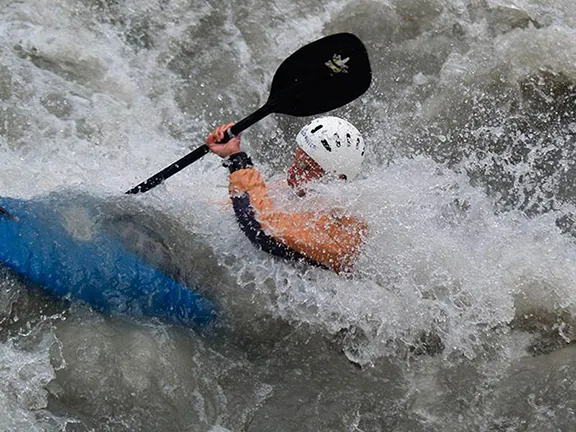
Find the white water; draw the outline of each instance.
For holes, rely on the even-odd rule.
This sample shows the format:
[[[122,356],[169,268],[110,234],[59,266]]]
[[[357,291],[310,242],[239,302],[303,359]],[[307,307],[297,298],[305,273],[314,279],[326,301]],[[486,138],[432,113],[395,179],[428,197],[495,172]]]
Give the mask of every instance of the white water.
[[[136,2],[0,1],[0,196],[31,197],[57,191],[80,190],[134,215],[163,238],[177,267],[184,275],[198,281],[221,302],[226,318],[214,338],[153,323],[107,319],[76,304],[69,310],[2,276],[2,318],[16,312],[18,319],[2,321],[0,408],[0,430],[371,430],[569,430],[574,418],[571,348],[560,349],[573,339],[576,290],[576,243],[558,227],[560,219],[574,212],[574,87],[576,80],[576,9],[572,1],[348,1]],[[371,147],[365,177],[344,187],[319,186],[327,201],[364,217],[371,233],[352,279],[279,261],[254,249],[237,227],[227,203],[227,175],[215,156],[207,156],[154,190],[136,198],[120,196],[126,190],[198,146],[214,125],[244,117],[265,101],[274,70],[285,57],[307,42],[337,31],[353,31],[367,44],[374,69],[374,84],[365,96],[337,112],[358,124]],[[306,119],[270,117],[243,134],[245,146],[269,178],[283,170],[294,147],[293,136]],[[435,356],[417,356],[410,350],[424,332],[439,336],[445,349]]]

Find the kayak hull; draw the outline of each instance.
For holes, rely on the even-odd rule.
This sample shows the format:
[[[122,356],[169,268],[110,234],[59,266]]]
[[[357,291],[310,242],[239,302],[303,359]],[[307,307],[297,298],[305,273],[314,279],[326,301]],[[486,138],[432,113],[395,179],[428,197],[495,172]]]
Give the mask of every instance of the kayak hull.
[[[136,254],[126,249],[118,235],[106,229],[97,210],[89,205],[74,203],[62,204],[62,200],[39,199],[29,200],[0,197],[0,205],[5,211],[0,213],[0,265],[6,267],[23,279],[58,297],[84,302],[100,312],[110,315],[126,315],[138,317],[156,317],[172,323],[204,327],[212,323],[216,316],[216,308],[212,301],[151,265]]]

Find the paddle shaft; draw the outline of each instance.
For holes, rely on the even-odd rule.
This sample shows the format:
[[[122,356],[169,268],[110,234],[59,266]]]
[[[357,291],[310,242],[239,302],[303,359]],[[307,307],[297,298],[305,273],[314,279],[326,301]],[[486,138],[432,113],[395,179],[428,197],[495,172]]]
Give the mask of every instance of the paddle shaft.
[[[125,194],[136,194],[146,192],[160,184],[167,179],[201,158],[209,152],[208,146],[204,144],[143,182],[131,189],[125,192]],[[231,128],[227,130],[224,137],[219,143],[226,144],[229,140],[270,114],[274,112],[277,100],[291,96],[293,97],[302,95],[302,91],[294,91],[290,88],[277,91],[275,99],[269,99],[264,105],[254,112],[240,121],[234,124]]]
[[[208,153],[209,149],[207,145],[202,145],[172,164],[148,179],[131,189],[125,192],[125,194],[134,194],[143,193],[153,188],[199,159]],[[223,144],[227,142],[232,138],[273,112],[273,104],[269,102],[256,111],[240,121],[226,131],[226,135],[221,142]]]

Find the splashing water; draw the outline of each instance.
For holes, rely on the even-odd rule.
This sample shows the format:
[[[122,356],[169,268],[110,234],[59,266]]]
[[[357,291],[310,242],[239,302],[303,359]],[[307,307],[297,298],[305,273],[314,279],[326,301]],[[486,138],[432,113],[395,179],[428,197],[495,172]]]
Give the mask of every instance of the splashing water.
[[[241,1],[22,1],[0,0],[0,190],[1,195],[28,198],[53,192],[66,194],[71,190],[98,201],[113,214],[123,214],[134,246],[153,243],[163,266],[184,279],[198,283],[218,301],[226,314],[213,336],[151,322],[103,317],[83,306],[49,299],[3,272],[0,277],[1,430],[153,431],[158,430],[393,430],[397,431],[526,430],[571,430],[574,419],[572,373],[576,283],[574,229],[576,7],[572,1],[421,0]],[[244,117],[264,102],[275,69],[292,51],[321,36],[342,31],[355,33],[367,44],[375,77],[370,92],[333,114],[347,117],[363,131],[368,147],[366,170],[360,180],[344,185],[321,184],[299,206],[330,205],[362,217],[371,228],[354,274],[349,277],[279,261],[253,248],[237,227],[227,200],[227,176],[216,157],[209,155],[143,196],[127,197],[121,193],[200,145],[213,126]],[[244,133],[243,144],[268,179],[283,171],[294,149],[294,135],[306,120],[273,115]]]

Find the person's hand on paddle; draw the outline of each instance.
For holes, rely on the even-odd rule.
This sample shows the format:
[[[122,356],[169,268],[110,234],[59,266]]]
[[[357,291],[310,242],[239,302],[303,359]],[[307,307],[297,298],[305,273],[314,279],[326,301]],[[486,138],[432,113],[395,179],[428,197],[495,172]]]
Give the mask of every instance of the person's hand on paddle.
[[[226,158],[233,154],[240,152],[241,139],[239,135],[232,138],[225,144],[218,143],[224,138],[226,130],[232,127],[235,123],[227,123],[216,128],[210,133],[206,139],[206,144],[211,151],[222,158]]]

